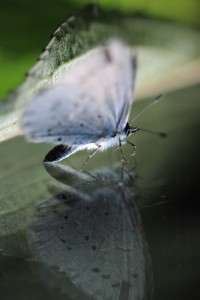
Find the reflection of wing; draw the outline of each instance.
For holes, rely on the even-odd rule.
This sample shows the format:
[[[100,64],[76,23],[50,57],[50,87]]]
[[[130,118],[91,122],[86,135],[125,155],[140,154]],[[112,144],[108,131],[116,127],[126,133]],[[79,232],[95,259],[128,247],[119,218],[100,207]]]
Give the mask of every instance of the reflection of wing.
[[[100,47],[95,49],[84,57],[68,70],[61,82],[53,87],[43,90],[35,96],[26,109],[22,117],[22,127],[29,138],[38,141],[46,141],[55,143],[78,144],[85,144],[95,142],[104,137],[112,136],[114,132],[123,130],[127,121],[132,100],[132,92],[134,83],[135,69],[132,64],[130,55],[127,53],[125,47],[118,41],[112,41],[105,47]]]
[[[122,188],[118,186],[112,188],[99,186],[101,187],[96,186],[94,193],[90,196],[71,188],[65,193],[60,194],[54,198],[39,205],[35,212],[31,225],[31,247],[37,259],[46,266],[53,267],[57,269],[68,278],[87,295],[95,299],[114,300],[127,299],[125,300],[145,299],[146,280],[148,260],[149,257],[143,236],[140,221],[137,210],[133,202],[133,195],[124,187]]]

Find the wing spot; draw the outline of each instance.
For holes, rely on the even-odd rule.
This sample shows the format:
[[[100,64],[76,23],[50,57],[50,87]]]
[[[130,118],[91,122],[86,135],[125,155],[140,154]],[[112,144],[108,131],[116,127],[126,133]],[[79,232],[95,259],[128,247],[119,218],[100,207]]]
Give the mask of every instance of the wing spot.
[[[115,283],[111,285],[113,288],[116,288],[120,286],[120,283]]]
[[[105,58],[107,62],[112,62],[112,57],[108,49],[106,47],[104,51]]]
[[[105,212],[105,216],[109,216],[109,213],[107,212]]]
[[[97,273],[101,272],[100,271],[100,269],[96,267],[94,268],[92,268],[91,271]]]
[[[88,241],[89,240],[89,236],[87,236],[89,235],[85,236],[85,240]]]
[[[65,240],[61,238],[60,240],[62,243],[66,243],[66,241]]]
[[[98,118],[101,119],[103,117],[100,115],[98,115]]]
[[[80,127],[83,127],[85,125],[82,123],[80,123]]]
[[[97,248],[94,244],[91,248],[94,252]]]
[[[64,229],[64,226],[59,227],[62,229]]]
[[[66,216],[63,217],[67,220],[68,218],[67,214]]]
[[[57,140],[57,141],[61,141],[62,139],[60,136]]]

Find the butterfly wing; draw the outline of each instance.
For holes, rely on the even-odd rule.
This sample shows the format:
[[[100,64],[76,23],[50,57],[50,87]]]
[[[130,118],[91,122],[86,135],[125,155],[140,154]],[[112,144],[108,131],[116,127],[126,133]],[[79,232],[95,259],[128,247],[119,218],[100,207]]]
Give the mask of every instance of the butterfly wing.
[[[117,131],[121,132],[126,124],[132,100],[132,92],[134,83],[135,71],[131,63],[131,57],[127,52],[125,47],[120,41],[112,41],[105,47],[98,47],[82,58],[73,66],[69,70],[63,77],[62,81],[50,88],[45,89],[39,92],[30,102],[22,116],[22,127],[26,135],[32,140],[39,141],[52,142],[56,144],[79,145],[94,143],[103,138],[110,137]]]
[[[70,279],[72,283],[87,295],[95,299],[115,300],[128,299],[126,300],[141,299],[145,299],[145,293],[150,296],[147,290],[148,280],[147,272],[151,273],[148,250],[144,239],[140,221],[139,214],[133,202],[133,195],[124,187],[96,187],[94,193],[90,196],[75,189],[71,188],[65,193],[61,193],[52,199],[41,204],[36,209],[30,227],[30,246],[36,258],[46,266],[58,270],[59,275]]]

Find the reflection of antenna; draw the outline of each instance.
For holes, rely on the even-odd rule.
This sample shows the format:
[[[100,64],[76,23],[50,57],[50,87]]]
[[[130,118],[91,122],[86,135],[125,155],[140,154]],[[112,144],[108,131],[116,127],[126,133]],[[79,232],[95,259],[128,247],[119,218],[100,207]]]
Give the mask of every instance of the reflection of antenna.
[[[162,98],[163,100],[163,95],[161,94],[156,97],[156,98],[152,100],[150,104],[149,104],[144,108],[133,118],[129,124],[130,124],[144,112],[154,105],[154,104],[158,103]]]
[[[144,108],[131,120],[130,124],[144,112],[150,108],[152,106],[157,103],[161,100],[163,99],[163,95],[161,94],[156,97],[156,98],[152,100],[150,104],[149,104]],[[138,130],[149,133],[153,134],[158,135],[163,138],[167,136],[167,134],[159,132],[156,132],[149,130],[138,127]]]

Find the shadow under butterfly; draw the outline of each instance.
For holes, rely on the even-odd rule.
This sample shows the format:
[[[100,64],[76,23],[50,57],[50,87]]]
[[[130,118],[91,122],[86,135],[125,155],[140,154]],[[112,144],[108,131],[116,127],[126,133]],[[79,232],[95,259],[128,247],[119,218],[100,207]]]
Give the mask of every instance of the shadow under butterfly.
[[[151,299],[152,289],[152,275],[151,262],[148,247],[144,235],[139,213],[134,200],[135,194],[130,190],[134,183],[134,173],[123,172],[123,180],[121,177],[120,166],[113,170],[103,169],[91,174],[83,173],[57,163],[44,163],[45,167],[49,174],[59,181],[65,184],[65,191],[59,193],[51,199],[43,202],[36,207],[30,223],[29,242],[34,259],[40,263],[40,270],[44,269],[45,284],[49,282],[49,286],[59,287],[62,294],[67,294],[67,299],[130,300]],[[52,286],[52,278],[56,279]]]

